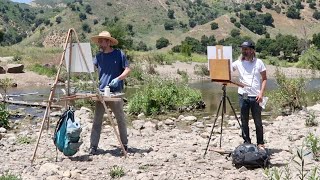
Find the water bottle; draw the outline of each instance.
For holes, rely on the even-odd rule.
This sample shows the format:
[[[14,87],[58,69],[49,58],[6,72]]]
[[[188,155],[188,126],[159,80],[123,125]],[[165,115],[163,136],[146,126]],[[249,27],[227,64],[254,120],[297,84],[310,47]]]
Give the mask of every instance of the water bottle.
[[[109,86],[105,86],[104,91],[104,96],[108,96],[109,98],[110,94],[110,90]]]

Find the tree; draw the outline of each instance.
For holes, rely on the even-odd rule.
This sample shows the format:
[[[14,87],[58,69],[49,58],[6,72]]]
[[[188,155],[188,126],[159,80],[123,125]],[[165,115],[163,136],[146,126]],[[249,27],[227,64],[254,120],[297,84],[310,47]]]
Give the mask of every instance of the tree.
[[[169,9],[167,15],[170,19],[175,19],[174,14],[175,13],[174,10]]]
[[[219,27],[218,23],[214,22],[213,22],[209,25],[211,25],[211,30],[214,30],[219,28]]]
[[[189,19],[189,26],[192,28],[196,26],[197,24],[195,20],[193,19]]]
[[[86,14],[82,13],[80,13],[79,16],[80,20],[82,21],[86,19],[87,19],[87,18]]]
[[[320,12],[316,10],[313,14],[313,18],[319,20],[320,18]]]
[[[174,30],[175,22],[176,21],[168,20],[170,21],[166,21],[164,24],[165,31],[166,30]]]
[[[232,29],[230,33],[231,37],[241,36],[240,35],[240,30],[238,29]]]
[[[166,47],[169,45],[169,40],[163,37],[159,38],[156,42],[156,48],[159,49]]]
[[[62,19],[62,18],[63,17],[60,16],[56,17],[56,21],[59,25],[61,23]]]
[[[287,17],[289,18],[296,19],[300,19],[300,12],[298,8],[297,10],[294,6],[290,6],[286,14]]]
[[[316,34],[313,34],[312,42],[319,50],[320,48],[320,33]]]
[[[90,28],[89,24],[85,23],[82,25],[83,32],[84,30],[85,32],[90,33],[91,31],[91,26]]]
[[[262,4],[258,2],[254,5],[254,9],[260,12],[261,12],[262,6]]]
[[[88,14],[92,14],[92,11],[91,13],[92,9],[90,5],[86,5],[85,10]]]
[[[0,43],[3,41],[4,33],[1,29],[0,32]]]

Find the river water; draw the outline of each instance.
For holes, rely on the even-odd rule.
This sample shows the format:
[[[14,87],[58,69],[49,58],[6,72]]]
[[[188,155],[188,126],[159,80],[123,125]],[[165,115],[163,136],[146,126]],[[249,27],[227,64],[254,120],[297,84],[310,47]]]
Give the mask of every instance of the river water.
[[[203,100],[206,104],[206,109],[204,110],[204,114],[211,115],[216,113],[218,107],[223,93],[221,84],[207,80],[202,81],[195,81],[190,83],[189,86],[196,89],[200,90]],[[12,99],[18,101],[37,102],[41,102],[48,99],[50,91],[51,86],[43,86],[41,87],[35,86],[33,87],[13,88],[9,90],[9,94]],[[233,86],[226,86],[226,93],[230,100],[232,105],[238,113],[239,109],[237,87]],[[313,96],[319,92],[320,86],[320,79],[313,79],[306,85],[306,90],[309,96]],[[9,108],[13,110],[16,110],[20,108],[25,108],[27,114],[31,114],[35,116],[43,116],[43,110],[37,108],[31,107],[27,107],[27,108],[15,105],[10,105]],[[277,86],[274,79],[269,79],[267,85],[266,92],[271,91],[277,88]],[[129,99],[137,90],[137,88],[127,88],[125,92],[126,93],[125,97]],[[59,98],[63,94],[61,90],[63,87],[58,86],[56,89],[56,95],[55,97]],[[233,114],[232,110],[228,102],[227,104],[226,114]],[[314,104],[316,100],[310,99],[308,106]],[[267,107],[271,105],[267,104],[266,112],[270,109]]]

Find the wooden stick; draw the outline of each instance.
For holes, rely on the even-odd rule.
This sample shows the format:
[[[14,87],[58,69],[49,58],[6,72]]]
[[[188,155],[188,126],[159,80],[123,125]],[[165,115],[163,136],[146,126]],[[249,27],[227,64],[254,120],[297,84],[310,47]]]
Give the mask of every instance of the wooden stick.
[[[42,123],[35,147],[31,161],[31,164],[33,164],[36,153],[43,129],[44,124],[47,116],[48,116],[49,110],[51,106],[53,97],[54,95],[54,91],[56,87],[59,77],[59,76],[62,66],[65,54],[67,46],[67,44],[69,41],[70,33],[71,35],[72,31],[73,30],[69,29],[66,39],[62,56],[61,57],[61,58],[58,70],[55,80],[52,87],[51,88],[49,97],[48,104],[46,108],[45,113],[43,118]],[[49,123],[49,118],[48,121]]]

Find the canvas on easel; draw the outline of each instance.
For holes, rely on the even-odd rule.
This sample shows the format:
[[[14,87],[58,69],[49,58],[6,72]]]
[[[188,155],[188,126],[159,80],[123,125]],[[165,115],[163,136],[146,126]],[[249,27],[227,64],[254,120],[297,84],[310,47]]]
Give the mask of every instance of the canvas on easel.
[[[226,46],[219,45],[215,46],[208,46],[207,48],[208,60],[208,64],[210,75],[210,79],[213,81],[220,81],[218,82],[225,81],[230,81],[231,79],[231,74],[232,54],[232,47],[230,46]]]
[[[65,60],[67,71],[74,72],[83,72],[90,73],[94,72],[94,67],[92,61],[92,56],[90,43],[72,43],[72,44],[68,44],[67,47],[65,55]],[[83,58],[80,49],[82,50],[84,56]],[[71,45],[72,48],[70,48],[70,45]]]

